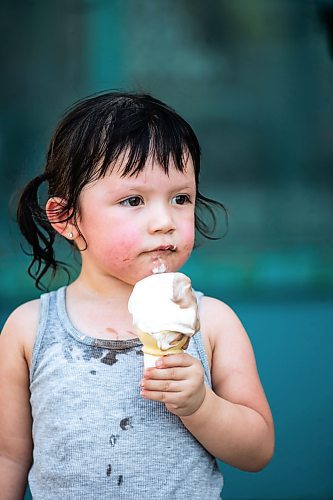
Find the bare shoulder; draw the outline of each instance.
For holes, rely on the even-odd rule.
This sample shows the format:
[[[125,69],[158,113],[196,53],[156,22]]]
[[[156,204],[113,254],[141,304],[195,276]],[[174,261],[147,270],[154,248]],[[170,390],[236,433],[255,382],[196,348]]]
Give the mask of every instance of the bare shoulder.
[[[30,362],[32,350],[37,331],[40,311],[40,300],[36,299],[25,303],[16,308],[9,316],[4,326],[0,337],[3,344],[6,344],[6,347],[10,346],[11,349],[15,349],[23,354],[29,363]]]
[[[214,313],[219,315],[222,314],[225,318],[225,315],[230,316],[228,317],[234,316],[232,317],[236,316],[233,310],[225,303],[218,299],[211,297],[207,296],[203,296],[200,303],[204,313],[210,313],[210,314]],[[215,316],[211,319],[217,319]]]
[[[246,366],[255,364],[254,355],[250,340],[241,321],[231,307],[217,299],[209,297],[203,297],[200,314],[201,327],[208,340],[212,354],[212,368],[214,368],[213,363],[218,366],[219,372],[228,374],[231,369],[239,371],[246,360]]]
[[[36,299],[27,302],[17,307],[9,316],[3,328],[2,335],[11,335],[17,337],[23,335],[27,332],[31,331],[31,329],[36,329],[37,323],[38,325],[40,306],[40,299]]]
[[[240,320],[232,308],[225,303],[215,298],[205,296],[202,299],[200,305],[200,319],[201,327],[208,339],[213,351],[220,343],[224,343],[228,339],[231,341],[235,341],[240,337],[246,338],[247,336],[243,326]]]

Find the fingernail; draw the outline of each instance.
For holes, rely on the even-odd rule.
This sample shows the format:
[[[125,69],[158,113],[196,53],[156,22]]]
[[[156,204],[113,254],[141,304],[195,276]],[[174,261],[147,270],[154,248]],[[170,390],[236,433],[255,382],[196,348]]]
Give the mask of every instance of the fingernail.
[[[155,365],[157,368],[161,368],[163,365],[162,361],[161,360],[157,360],[155,364]]]

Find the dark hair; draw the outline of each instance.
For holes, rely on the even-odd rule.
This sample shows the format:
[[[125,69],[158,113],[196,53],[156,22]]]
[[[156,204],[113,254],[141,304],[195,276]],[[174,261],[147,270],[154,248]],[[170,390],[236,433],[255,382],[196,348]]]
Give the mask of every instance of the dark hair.
[[[87,98],[73,105],[60,123],[54,134],[50,144],[44,173],[35,178],[27,184],[19,200],[17,215],[19,226],[22,233],[32,248],[32,261],[27,272],[36,280],[36,287],[42,289],[41,279],[50,268],[55,274],[59,267],[65,266],[56,260],[53,246],[56,233],[49,222],[44,207],[39,203],[38,189],[45,179],[48,183],[48,197],[60,197],[67,202],[58,214],[59,220],[67,221],[79,213],[79,195],[85,185],[104,176],[114,161],[121,155],[128,151],[127,161],[124,165],[122,176],[135,175],[144,169],[149,155],[154,158],[168,174],[170,157],[179,171],[183,171],[189,154],[193,160],[197,192],[195,226],[199,233],[208,238],[215,239],[211,236],[216,226],[216,218],[211,204],[224,209],[223,205],[202,195],[198,189],[200,169],[200,147],[196,136],[190,125],[171,108],[159,100],[149,95],[123,92],[109,92]],[[204,208],[208,210],[210,217],[210,223],[204,221],[198,213]]]

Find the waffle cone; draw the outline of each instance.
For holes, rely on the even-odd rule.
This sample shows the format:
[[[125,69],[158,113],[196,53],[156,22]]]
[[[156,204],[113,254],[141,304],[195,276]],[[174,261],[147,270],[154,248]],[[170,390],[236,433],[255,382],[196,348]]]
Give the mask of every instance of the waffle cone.
[[[145,354],[154,356],[159,357],[171,354],[181,354],[187,346],[189,340],[188,336],[184,334],[181,339],[176,342],[168,349],[163,350],[158,347],[157,340],[151,335],[145,332],[138,330],[137,333],[139,338],[143,344],[142,352]],[[173,333],[175,332],[165,331],[166,334]]]

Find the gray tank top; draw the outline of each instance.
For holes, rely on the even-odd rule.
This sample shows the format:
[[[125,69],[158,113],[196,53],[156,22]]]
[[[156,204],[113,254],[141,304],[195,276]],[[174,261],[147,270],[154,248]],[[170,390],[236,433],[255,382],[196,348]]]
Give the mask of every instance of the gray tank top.
[[[199,443],[184,426],[179,418],[167,411],[163,403],[145,400],[140,395],[139,383],[142,377],[143,365],[142,345],[138,339],[121,341],[98,339],[84,335],[74,328],[66,314],[66,286],[57,291],[42,295],[39,328],[34,347],[30,372],[30,382],[34,448],[33,465],[29,474],[29,486],[34,500],[96,500],[100,499],[149,500],[218,500],[224,482],[215,459]],[[206,384],[211,384],[208,364],[200,332],[191,339],[187,352],[200,360],[204,367]]]

